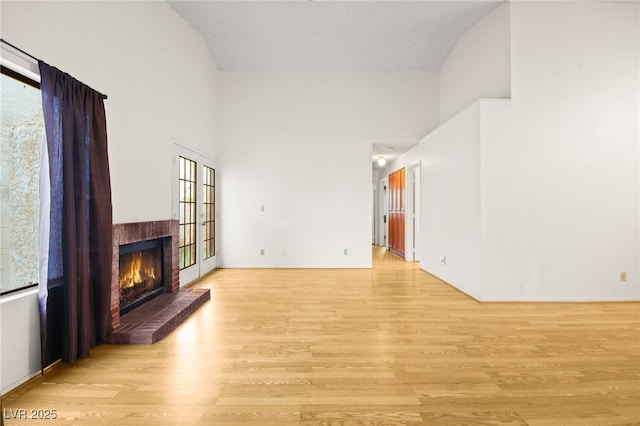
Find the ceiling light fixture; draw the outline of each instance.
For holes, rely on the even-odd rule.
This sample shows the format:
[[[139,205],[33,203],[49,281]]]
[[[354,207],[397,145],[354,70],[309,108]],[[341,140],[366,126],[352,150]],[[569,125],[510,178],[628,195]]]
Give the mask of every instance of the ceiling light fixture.
[[[380,156],[377,162],[380,167],[383,167],[386,163],[386,158],[385,160],[384,156]]]

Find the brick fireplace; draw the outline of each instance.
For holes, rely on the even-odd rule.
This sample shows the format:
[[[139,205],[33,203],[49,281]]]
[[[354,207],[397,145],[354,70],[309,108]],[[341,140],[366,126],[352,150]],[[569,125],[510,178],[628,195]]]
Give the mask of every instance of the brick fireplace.
[[[112,344],[152,344],[164,338],[189,316],[210,299],[210,290],[203,288],[180,288],[178,254],[179,248],[177,220],[130,223],[113,225],[113,255],[110,309],[113,321]],[[120,262],[120,255],[129,253],[127,247],[138,243],[147,247],[151,242],[153,246],[160,245],[163,259],[161,269],[163,289],[160,294],[144,300],[130,310],[121,311],[120,300],[126,300],[128,296],[120,294],[120,264],[125,268],[130,268],[131,262]],[[160,275],[156,273],[144,272],[142,281],[151,276]]]
[[[135,243],[157,240],[161,241],[163,256],[163,270],[164,292],[169,293],[178,291],[180,287],[179,281],[178,258],[178,220],[173,220],[142,222],[118,224],[113,225],[113,251],[111,297],[110,309],[114,328],[120,324],[120,308],[119,259],[121,247]]]

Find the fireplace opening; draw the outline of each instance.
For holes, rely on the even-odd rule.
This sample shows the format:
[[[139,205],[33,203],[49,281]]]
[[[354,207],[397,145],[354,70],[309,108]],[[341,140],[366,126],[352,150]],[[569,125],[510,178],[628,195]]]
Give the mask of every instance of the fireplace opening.
[[[127,313],[158,296],[164,292],[163,265],[163,239],[157,239],[129,244],[120,246],[119,253],[119,280],[120,302],[120,315]]]

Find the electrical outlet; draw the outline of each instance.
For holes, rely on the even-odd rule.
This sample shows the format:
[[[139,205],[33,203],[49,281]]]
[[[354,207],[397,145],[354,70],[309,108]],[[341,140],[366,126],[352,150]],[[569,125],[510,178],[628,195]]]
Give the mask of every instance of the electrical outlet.
[[[442,264],[446,266],[447,262],[447,260],[446,256],[442,256],[440,260],[442,263]]]
[[[627,280],[627,273],[625,272],[620,272],[620,282],[626,282]]]
[[[283,255],[281,256],[286,256],[286,249],[282,249],[281,254]]]
[[[265,207],[266,206],[262,205],[260,207],[260,212],[265,212]]]
[[[345,248],[343,253],[345,254],[343,255],[348,255],[348,249]]]
[[[260,249],[260,255],[264,255],[265,253],[265,249]]]

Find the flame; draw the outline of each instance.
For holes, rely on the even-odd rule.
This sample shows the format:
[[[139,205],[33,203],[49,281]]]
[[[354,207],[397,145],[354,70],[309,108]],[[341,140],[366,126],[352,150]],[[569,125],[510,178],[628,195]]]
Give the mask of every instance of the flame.
[[[139,284],[143,282],[145,278],[151,278],[155,281],[156,280],[154,268],[142,268],[142,252],[132,253],[129,271],[123,273],[120,279],[120,286],[125,288],[134,286],[135,284]]]

